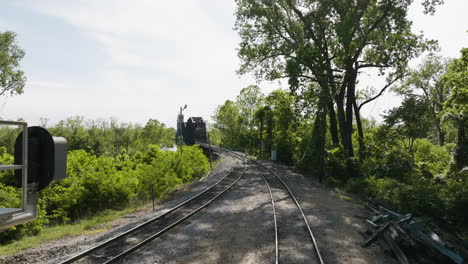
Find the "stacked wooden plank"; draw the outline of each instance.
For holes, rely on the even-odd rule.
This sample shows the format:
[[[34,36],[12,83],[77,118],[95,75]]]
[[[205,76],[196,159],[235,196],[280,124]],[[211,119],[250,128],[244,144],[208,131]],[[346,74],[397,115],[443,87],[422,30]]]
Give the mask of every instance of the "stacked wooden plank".
[[[370,227],[369,230],[370,236],[362,246],[367,247],[379,239],[383,240],[385,244],[394,254],[400,263],[404,264],[415,263],[448,263],[461,264],[465,263],[465,259],[462,255],[462,249],[453,246],[444,240],[434,232],[422,221],[416,219],[410,214],[401,214],[388,209],[382,206],[368,204],[368,208],[373,211],[374,217],[366,220]]]

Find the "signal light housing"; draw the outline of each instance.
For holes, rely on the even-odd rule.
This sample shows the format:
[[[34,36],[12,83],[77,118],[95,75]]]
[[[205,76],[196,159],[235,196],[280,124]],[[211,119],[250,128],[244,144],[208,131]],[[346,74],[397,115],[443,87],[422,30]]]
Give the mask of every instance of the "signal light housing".
[[[51,181],[62,179],[66,177],[67,141],[61,137],[52,137],[48,131],[41,127],[34,126],[28,128],[28,178],[28,183],[37,183],[37,192],[47,187]],[[23,140],[22,141],[23,133],[22,131],[16,139],[14,150],[14,158],[15,164],[21,164],[22,160]],[[17,181],[17,186],[22,187],[22,178],[21,171],[15,169],[15,174]]]

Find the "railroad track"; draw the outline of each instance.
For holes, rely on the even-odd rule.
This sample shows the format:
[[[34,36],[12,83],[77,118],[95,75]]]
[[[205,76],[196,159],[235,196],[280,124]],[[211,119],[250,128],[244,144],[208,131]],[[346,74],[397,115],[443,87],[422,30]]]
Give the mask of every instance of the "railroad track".
[[[317,241],[304,214],[302,209],[295,196],[289,187],[283,179],[273,171],[264,165],[247,157],[233,151],[217,147],[213,147],[230,154],[251,164],[256,171],[261,175],[266,185],[271,201],[272,206],[275,237],[275,262],[276,264],[280,263],[281,238],[287,234],[278,233],[279,217],[275,204],[275,200],[277,201],[281,199],[278,194],[286,192],[286,194],[294,203],[306,228],[306,231],[312,244],[315,256],[318,262],[316,263],[324,264],[324,262],[317,244]],[[289,215],[283,215],[280,217],[287,218],[292,217]],[[281,221],[284,223],[288,221]]]
[[[126,257],[155,239],[161,236],[176,226],[180,224],[207,206],[218,198],[238,182],[245,173],[247,168],[247,162],[244,162],[244,168],[238,167],[232,169],[220,180],[205,190],[177,205],[173,207],[166,212],[151,219],[129,230],[72,257],[62,262],[61,264],[76,263],[114,263]]]

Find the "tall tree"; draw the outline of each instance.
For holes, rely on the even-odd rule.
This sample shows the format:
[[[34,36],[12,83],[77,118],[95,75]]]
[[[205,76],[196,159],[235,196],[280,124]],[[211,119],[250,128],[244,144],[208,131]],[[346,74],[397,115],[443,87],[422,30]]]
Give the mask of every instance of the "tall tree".
[[[249,150],[252,151],[254,150],[254,147],[252,139],[254,139],[253,130],[255,123],[255,111],[262,106],[264,96],[259,87],[255,85],[249,85],[241,90],[239,95],[237,97],[237,103],[239,107],[241,113],[243,117],[244,122],[248,129],[249,133],[248,137],[249,139]]]
[[[444,104],[444,108],[441,114],[443,119],[455,121],[457,128],[457,146],[455,156],[455,161],[458,169],[462,169],[468,166],[468,137],[467,133],[468,129],[468,48],[463,48],[461,51],[461,57],[452,61],[448,67],[446,74],[442,76],[441,80],[445,88],[450,90],[450,95]]]
[[[264,148],[263,141],[263,131],[265,122],[266,112],[267,111],[266,106],[265,106],[257,109],[255,113],[254,112],[255,119],[258,123],[258,136],[259,140],[258,151],[260,157],[263,157],[263,146]]]
[[[155,119],[149,119],[143,130],[142,136],[145,140],[144,144],[156,144],[162,147],[169,147],[169,148],[173,146],[175,141],[174,135],[175,135],[173,129],[167,128],[164,123],[162,123]]]
[[[4,32],[0,32],[0,95],[8,95],[22,94],[23,90],[26,80],[24,73],[20,68],[19,61],[24,57],[25,53],[17,44],[16,39],[16,33],[9,31]]]
[[[438,141],[440,146],[443,146],[445,142],[445,134],[442,128],[442,122],[441,124],[440,114],[443,108],[443,105],[450,93],[450,87],[444,86],[440,80],[442,75],[445,73],[449,61],[439,56],[430,53],[422,62],[418,67],[419,68],[410,71],[408,76],[404,78],[402,85],[395,89],[399,94],[416,96],[428,101],[432,115],[434,126],[437,132]]]
[[[428,101],[416,96],[409,96],[402,102],[401,106],[392,109],[385,117],[385,123],[391,127],[395,127],[398,133],[396,134],[406,137],[408,140],[408,150],[413,158],[414,161],[413,148],[413,143],[418,138],[423,138],[427,136],[431,123],[431,116],[430,107]]]
[[[238,105],[234,101],[227,100],[224,104],[219,106],[214,114],[213,119],[215,123],[214,127],[220,130],[221,134],[221,142],[229,147],[234,148],[239,147],[240,127],[240,121],[241,117]]]
[[[289,83],[293,91],[309,82],[317,82],[323,91],[330,123],[329,127],[333,143],[342,145],[349,157],[354,155],[351,137],[353,126],[353,113],[360,122],[359,110],[356,106],[356,84],[359,72],[371,68],[379,69],[381,75],[386,75],[389,84],[402,77],[407,65],[408,61],[418,55],[432,43],[424,40],[422,36],[411,32],[411,22],[406,18],[408,7],[414,1],[410,0],[395,1],[391,0],[378,1],[368,0],[347,1],[343,0],[279,0],[275,1],[237,0],[237,17],[236,26],[241,38],[239,56],[242,62],[239,73],[253,72],[260,78],[270,79],[289,78]],[[426,1],[428,10],[440,1]]]
[[[295,137],[296,116],[294,112],[294,101],[289,92],[280,89],[272,91],[266,98],[265,102],[268,107],[269,105],[271,120],[271,124],[267,125],[271,128],[269,133],[272,138],[271,143],[277,151],[279,161],[289,163],[293,162],[294,146],[293,142]]]

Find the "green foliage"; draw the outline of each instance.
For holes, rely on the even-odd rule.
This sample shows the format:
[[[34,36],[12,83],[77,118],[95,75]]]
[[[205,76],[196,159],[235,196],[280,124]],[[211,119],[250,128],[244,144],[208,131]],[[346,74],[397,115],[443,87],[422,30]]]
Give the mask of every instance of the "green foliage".
[[[67,138],[68,150],[77,150],[81,149],[99,156],[103,155],[116,157],[124,152],[131,155],[136,153],[145,151],[148,145],[152,144],[156,144],[162,147],[171,148],[174,144],[175,130],[172,128],[168,128],[162,123],[154,119],[150,119],[144,127],[137,124],[125,123],[119,123],[114,117],[110,121],[104,120],[85,120],[83,117],[75,116],[60,121],[56,124],[52,126],[47,126],[47,119],[43,119],[43,125],[52,135]],[[0,127],[0,146],[5,146],[9,154],[13,152],[14,141],[19,133],[20,129],[7,127]]]
[[[468,48],[463,48],[461,51],[462,54],[460,58],[453,60],[450,64],[446,73],[442,76],[441,81],[445,87],[451,91],[450,95],[444,104],[444,108],[441,114],[443,120],[447,122],[452,122],[456,124],[457,130],[457,145],[456,152],[454,156],[456,166],[460,170],[468,166],[468,114]]]
[[[468,171],[464,170],[459,172],[452,172],[449,178],[452,180],[447,181],[447,187],[442,195],[447,198],[447,207],[448,217],[452,225],[454,225],[468,233],[468,224],[465,219],[468,219],[468,210],[465,209],[468,208]]]
[[[438,146],[433,144],[428,140],[424,139],[417,139],[414,144],[414,151],[415,165],[421,169],[422,175],[430,177],[437,177],[441,178],[445,177],[449,170],[449,166],[451,162],[451,158],[450,154],[447,149],[448,148]]]
[[[418,67],[417,69],[409,71],[409,75],[403,80],[402,85],[394,89],[398,93],[407,96],[416,97],[420,100],[427,103],[430,111],[425,118],[432,120],[430,126],[435,130],[434,134],[441,147],[445,144],[445,136],[448,131],[444,131],[442,122],[440,116],[443,106],[449,95],[452,88],[442,84],[441,77],[446,72],[448,63],[449,61],[440,56],[431,54],[424,58],[422,63]]]
[[[224,104],[218,107],[213,117],[215,123],[214,127],[221,132],[221,141],[222,145],[234,149],[238,148],[241,136],[241,127],[240,123],[242,118],[237,103],[227,100]]]
[[[6,185],[12,186],[16,184],[16,179],[14,176],[14,172],[11,170],[7,170],[5,171],[0,171],[0,183],[2,183]],[[0,149],[0,164],[14,164],[14,158],[11,154],[7,153],[7,149],[5,146],[1,146]]]
[[[267,158],[272,150],[278,150],[278,160],[315,172],[325,172],[327,184],[338,186],[393,204],[401,210],[448,223],[450,227],[456,227],[467,230],[465,207],[467,203],[466,173],[468,165],[468,120],[466,116],[468,101],[468,49],[462,49],[462,57],[451,61],[433,54],[426,57],[416,69],[409,69],[408,62],[426,51],[433,51],[437,43],[413,32],[407,12],[413,1],[340,1],[336,0],[272,1],[236,0],[236,27],[241,39],[238,54],[241,60],[239,74],[254,73],[258,79],[271,80],[287,78],[291,93],[280,90],[273,91],[262,100],[251,97],[250,108],[239,109],[239,102],[228,101],[219,107],[214,119],[224,145],[236,148],[248,148],[247,142],[254,138],[258,145],[257,156]],[[394,90],[404,97],[402,104],[386,113],[384,125],[361,119],[360,108],[379,97],[386,89],[400,82]],[[356,86],[361,73],[370,68],[377,70],[379,76],[384,76],[388,82],[380,91],[372,88],[364,92]],[[443,4],[442,0],[424,0],[424,13],[433,14],[436,6]],[[247,130],[242,124],[250,124],[252,110],[254,125]],[[359,153],[358,160],[353,153]]]
[[[208,160],[198,146],[184,146],[182,153],[162,149],[157,145],[142,146],[152,142],[157,142],[165,146],[171,146],[175,130],[165,128],[165,125],[155,120],[150,120],[144,128],[136,126],[123,124],[119,125],[112,120],[109,126],[104,121],[92,122],[88,126],[84,126],[82,118],[76,117],[61,122],[50,130],[53,135],[65,136],[69,142],[70,148],[67,158],[67,177],[60,181],[51,183],[48,187],[41,191],[38,209],[38,220],[27,224],[14,227],[0,233],[0,243],[7,243],[12,240],[18,239],[26,235],[34,235],[41,231],[44,225],[53,225],[74,222],[107,209],[122,209],[134,200],[147,200],[153,190],[156,198],[162,198],[179,185],[201,177],[208,172],[209,168]],[[2,171],[0,175],[0,207],[19,207],[21,203],[21,189],[9,186],[16,182],[12,171]],[[13,164],[13,156],[7,152],[7,148],[3,146],[0,149],[0,164]],[[8,134],[13,130],[2,130]],[[132,134],[140,135],[136,138],[132,138]],[[142,144],[137,147],[133,144]]]
[[[441,221],[444,215],[446,214],[447,202],[443,195],[443,187],[430,179],[413,179],[411,182],[403,183],[397,180],[388,178],[382,178],[370,177],[366,179],[366,183],[364,191],[369,197],[383,201],[397,206],[400,211],[405,212],[410,212],[415,215],[429,217]]]
[[[333,175],[327,179],[330,182],[343,183],[350,177],[346,170],[346,156],[342,148],[337,147],[328,151],[326,158],[326,175]]]
[[[427,101],[413,96],[410,96],[405,98],[401,106],[392,109],[385,117],[385,122],[388,126],[392,127],[392,126],[396,127],[397,133],[404,136],[410,140],[409,151],[412,151],[412,147],[413,141],[417,138],[427,137],[430,126],[431,126],[430,109]]]
[[[98,156],[90,154],[82,150],[69,151],[67,173],[68,177],[61,181],[52,183],[49,187],[42,191],[42,196],[48,213],[47,217],[52,221],[58,223],[73,221],[104,209],[119,208],[127,204],[134,198],[146,198],[151,191],[151,186],[154,186],[155,196],[159,198],[164,197],[167,193],[178,185],[200,177],[208,171],[209,165],[207,159],[199,148],[195,146],[185,146],[181,157],[180,153],[160,149],[158,145],[150,145],[146,152],[133,155],[122,154],[115,158],[106,156]]]
[[[299,97],[321,109],[326,109],[330,122],[326,127],[330,132],[334,145],[341,145],[345,150],[347,157],[353,157],[352,127],[354,118],[360,120],[360,106],[356,105],[357,93],[356,85],[361,73],[370,68],[378,71],[379,76],[385,76],[389,86],[404,75],[409,61],[425,51],[430,50],[435,46],[436,42],[424,39],[422,35],[414,34],[411,29],[412,23],[406,15],[412,1],[346,1],[336,0],[272,1],[238,0],[236,12],[236,27],[241,39],[238,52],[241,62],[239,73],[244,74],[252,71],[259,79],[273,80],[287,78],[292,92]],[[426,11],[431,13],[440,1],[424,1]],[[315,82],[320,91],[311,97],[308,88]],[[324,104],[316,104],[318,97],[323,97]],[[373,100],[382,94],[386,87],[378,94],[370,96]],[[358,137],[362,143],[362,130]]]
[[[9,31],[0,32],[0,96],[7,94],[9,95],[22,94],[26,79],[24,72],[20,69],[19,64],[20,60],[24,57],[25,53],[17,44],[15,39],[17,35],[13,32]]]
[[[0,232],[0,243],[4,243],[9,241],[12,239],[18,239],[26,235],[34,235],[38,233],[42,230],[42,226],[48,223],[46,216],[45,218],[46,213],[42,204],[39,204],[38,209],[38,220],[25,224],[19,225],[4,231]],[[15,179],[12,171],[2,171],[0,174],[0,208],[21,208],[21,190],[17,188],[8,185],[15,184]],[[6,152],[6,148],[2,146],[0,149],[0,164],[13,164],[13,156],[7,153]]]

